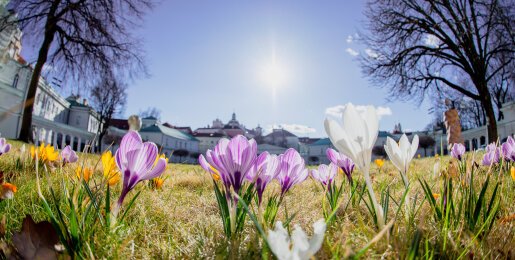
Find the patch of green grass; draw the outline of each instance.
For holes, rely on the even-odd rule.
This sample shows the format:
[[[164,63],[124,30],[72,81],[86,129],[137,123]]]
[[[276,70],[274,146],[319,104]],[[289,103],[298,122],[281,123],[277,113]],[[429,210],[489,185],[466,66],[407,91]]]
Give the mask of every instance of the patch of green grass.
[[[170,164],[165,174],[169,176],[160,190],[152,190],[145,184],[141,184],[129,194],[126,204],[138,191],[142,191],[122,224],[114,231],[96,226],[90,241],[92,254],[97,258],[216,258],[261,258],[262,242],[251,221],[248,217],[240,241],[226,241],[210,174],[204,172],[199,166],[191,165]],[[465,218],[445,231],[434,217],[433,209],[426,199],[423,189],[417,180],[422,177],[434,191],[439,190],[443,182],[442,177],[434,176],[433,167],[436,160],[441,160],[441,170],[446,170],[450,157],[414,159],[408,173],[411,185],[407,196],[419,209],[412,219],[404,218],[406,213],[403,206],[388,235],[372,245],[362,258],[407,258],[416,250],[417,258],[456,258],[465,253],[462,257],[489,258],[514,258],[515,220],[507,218],[515,213],[515,183],[505,167],[490,173],[491,188],[498,182],[499,211],[487,236],[479,237],[467,229]],[[21,142],[9,141],[13,146],[12,151],[0,157],[0,170],[4,172],[5,179],[19,187],[14,199],[0,201],[0,217],[6,216],[7,235],[5,240],[10,241],[13,233],[18,231],[26,214],[32,215],[35,221],[50,220],[37,193],[36,172],[28,152],[30,147],[26,145],[26,154],[20,154]],[[316,257],[324,259],[349,257],[365,246],[378,233],[363,201],[356,201],[344,212],[337,212],[334,222],[328,227],[325,242]],[[296,214],[291,224],[298,224],[311,235],[312,222],[323,217],[322,202],[325,198],[323,191],[315,181],[310,179],[293,188],[286,196],[280,208],[276,220],[286,220],[285,206],[289,215]],[[59,196],[63,197],[62,182],[72,183],[77,165],[86,165],[97,168],[92,183],[99,183],[102,178],[100,156],[79,153],[80,162],[55,169],[40,169],[41,187],[45,198],[52,204],[50,188]],[[388,213],[388,220],[395,218],[399,203],[405,191],[402,179],[391,163],[386,162],[380,172],[374,165],[371,171],[377,197],[384,189],[389,188],[390,198]],[[475,174],[473,184],[478,192],[486,177],[486,170],[481,168]],[[280,189],[274,181],[266,190],[265,197]],[[116,201],[120,191],[120,182],[111,192],[111,201]],[[350,188],[345,184],[342,193],[344,203],[348,200]],[[357,182],[363,182],[360,172],[356,171],[352,174]],[[442,250],[442,238],[446,238],[446,251]],[[487,189],[486,198],[491,195],[492,189]],[[344,176],[339,176],[339,181],[345,181]],[[61,207],[66,207],[61,199]]]

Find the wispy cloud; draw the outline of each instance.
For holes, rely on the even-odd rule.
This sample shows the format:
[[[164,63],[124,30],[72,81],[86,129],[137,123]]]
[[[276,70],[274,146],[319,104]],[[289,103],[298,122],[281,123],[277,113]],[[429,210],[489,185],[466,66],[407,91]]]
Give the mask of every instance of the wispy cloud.
[[[354,33],[353,35],[348,35],[346,39],[346,42],[349,44],[353,43],[355,41],[360,39],[360,37],[358,33]]]
[[[359,52],[351,48],[347,48],[346,51],[346,52],[352,56],[355,56],[359,55]]]
[[[425,45],[429,46],[430,47],[436,47],[440,44],[440,40],[434,35],[430,34],[427,34],[424,40]]]
[[[330,116],[336,117],[340,117],[344,110],[346,105],[339,105],[335,106],[326,108],[325,113]],[[384,116],[388,116],[392,115],[392,111],[390,107],[387,107],[379,106],[377,107],[376,108],[376,112],[378,117],[381,118]],[[366,108],[366,106],[362,106],[358,105],[354,107],[359,111],[364,111]]]
[[[279,124],[269,125],[265,128],[266,132],[270,133],[274,129],[284,129],[295,134],[302,135],[311,134],[316,132],[316,129],[313,128],[308,126],[297,124],[288,124],[282,123],[284,124]]]
[[[366,50],[365,48],[365,53],[370,57],[375,59],[379,57],[378,53],[377,53],[371,49],[367,48]]]

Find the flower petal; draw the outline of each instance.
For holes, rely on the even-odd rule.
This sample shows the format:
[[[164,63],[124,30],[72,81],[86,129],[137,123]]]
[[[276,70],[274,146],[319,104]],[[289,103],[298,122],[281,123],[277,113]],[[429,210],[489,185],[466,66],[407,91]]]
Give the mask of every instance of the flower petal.
[[[312,237],[309,242],[309,251],[313,254],[315,254],[321,247],[323,242],[326,229],[326,223],[324,219],[320,219],[313,224],[314,230],[313,236]]]
[[[414,157],[418,149],[419,143],[419,139],[418,135],[415,135],[412,140],[411,146],[411,150],[410,159]]]
[[[153,179],[160,176],[166,169],[166,165],[167,165],[166,159],[162,158],[159,158],[155,166],[150,171],[146,173],[142,176],[142,180],[148,180]]]
[[[290,250],[290,241],[288,233],[284,228],[281,221],[277,221],[273,230],[269,230],[267,236],[269,244],[271,250],[278,259],[292,259],[292,253]]]
[[[141,176],[146,173],[151,169],[155,162],[158,154],[158,148],[154,143],[146,142],[140,147],[142,148],[134,151],[138,151],[136,153],[128,152],[127,157],[129,167],[128,168],[134,173],[139,175],[141,180]]]

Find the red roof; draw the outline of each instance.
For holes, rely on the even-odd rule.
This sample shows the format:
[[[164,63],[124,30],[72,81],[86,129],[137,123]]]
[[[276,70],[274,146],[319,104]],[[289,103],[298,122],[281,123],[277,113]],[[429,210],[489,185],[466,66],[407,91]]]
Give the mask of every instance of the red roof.
[[[111,119],[109,123],[109,125],[120,129],[127,130],[129,129],[128,119]]]

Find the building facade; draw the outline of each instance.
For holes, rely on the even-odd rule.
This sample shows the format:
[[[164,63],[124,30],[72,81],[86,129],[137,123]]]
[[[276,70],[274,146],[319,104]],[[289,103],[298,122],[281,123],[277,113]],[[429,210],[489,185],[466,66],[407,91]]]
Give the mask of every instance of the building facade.
[[[33,139],[36,145],[42,142],[52,144],[60,149],[66,145],[70,145],[79,152],[94,141],[98,128],[101,124],[95,111],[87,105],[86,100],[78,101],[76,96],[65,99],[57,93],[53,87],[41,76],[33,105],[32,127]],[[0,132],[3,137],[14,139],[18,138],[21,126],[24,103],[27,95],[28,87],[33,70],[20,55],[21,49],[21,31],[16,26],[6,28],[0,32]],[[0,16],[13,15],[0,6]]]

